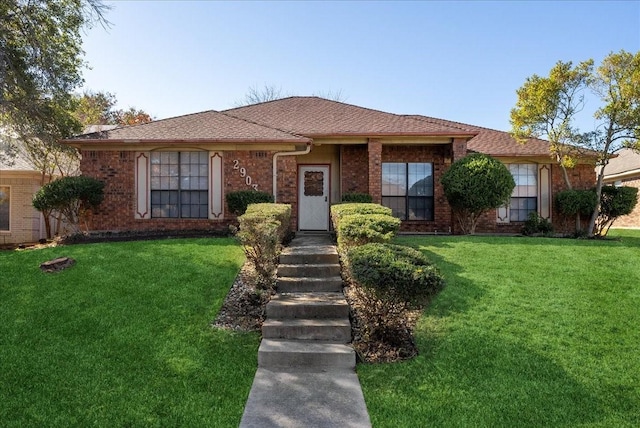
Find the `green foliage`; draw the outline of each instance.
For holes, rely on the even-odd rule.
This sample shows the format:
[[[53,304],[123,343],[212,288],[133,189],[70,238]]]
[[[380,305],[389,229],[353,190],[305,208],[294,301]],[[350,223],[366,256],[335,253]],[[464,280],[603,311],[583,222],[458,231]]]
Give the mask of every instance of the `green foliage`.
[[[602,190],[599,213],[595,223],[594,236],[606,236],[613,223],[618,217],[629,214],[633,211],[638,201],[638,189],[633,187],[621,186],[622,187],[610,186],[603,186]]]
[[[434,294],[443,287],[444,282],[436,267],[420,252],[410,247],[383,243],[369,243],[364,245],[350,249],[347,254],[352,275],[359,285],[375,294],[379,299],[407,302],[411,307],[422,308]]]
[[[44,213],[50,212],[55,210],[61,213],[72,228],[74,233],[80,233],[79,223],[82,216],[88,210],[97,208],[103,200],[104,195],[103,193],[104,183],[91,177],[79,176],[74,176],[70,177],[64,177],[49,183],[40,188],[33,198],[33,206],[38,210]]]
[[[0,33],[2,37],[2,54],[0,58],[0,69],[2,73],[2,84],[0,88],[0,120],[6,125],[23,129],[40,128],[56,128],[56,134],[65,134],[78,125],[71,115],[71,92],[82,83],[81,73],[84,66],[82,58],[82,29],[97,22],[104,23],[103,13],[110,8],[98,0],[62,0],[52,1],[36,0],[27,2],[20,0],[2,0],[0,7]]]
[[[290,225],[291,205],[263,203],[250,205],[246,213],[238,218],[240,226],[237,236],[249,261],[253,264],[257,274],[257,286],[262,289],[271,289],[275,283],[275,275],[279,254],[281,250],[283,240],[287,237]]]
[[[549,220],[542,217],[536,212],[530,212],[528,218],[523,225],[522,234],[525,235],[534,235],[539,234],[548,235],[553,232],[553,226]]]
[[[372,242],[388,242],[394,237],[400,226],[400,220],[387,214],[351,214],[341,218],[336,230],[338,245],[342,248],[347,248]]]
[[[482,154],[471,154],[451,164],[450,168],[443,174],[441,181],[445,195],[464,233],[475,233],[475,227],[480,216],[489,210],[497,208],[507,203],[515,186],[514,179],[505,165],[490,156]]]
[[[421,357],[404,364],[363,364],[358,366],[358,374],[374,427],[413,427],[428,414],[430,427],[517,427],[521,428],[594,426],[629,427],[638,425],[640,400],[640,355],[637,345],[640,341],[640,263],[636,262],[640,253],[640,230],[612,229],[616,240],[582,240],[558,239],[539,241],[525,238],[501,237],[402,236],[396,242],[418,248],[436,264],[447,280],[446,288],[436,296],[421,316],[414,335]]]
[[[239,425],[255,372],[256,353],[260,340],[259,334],[212,328],[211,323],[216,317],[244,261],[242,250],[232,238],[202,238],[198,239],[168,239],[57,246],[31,251],[0,251],[1,294],[0,317],[0,362],[0,413],[3,427],[138,426],[235,427]],[[63,256],[78,260],[73,267],[55,274],[43,274],[38,264]],[[211,394],[211,385],[216,385],[216,393]],[[31,409],[25,412],[26,401]]]
[[[84,126],[93,125],[131,125],[150,122],[152,119],[150,115],[144,111],[131,107],[127,110],[119,109],[115,109],[117,102],[116,96],[108,92],[96,92],[86,91],[81,95],[75,96],[76,106],[73,113],[75,118]]]
[[[557,193],[555,198],[558,211],[563,215],[570,217],[578,215],[582,216],[586,216],[591,214],[595,208],[597,203],[597,195],[591,190],[565,190]]]
[[[370,243],[348,250],[346,259],[349,273],[354,282],[351,297],[357,300],[355,308],[359,323],[361,337],[360,342],[382,342],[395,347],[401,347],[411,340],[414,324],[409,311],[422,309],[434,294],[442,289],[444,282],[436,267],[431,264],[423,254],[409,247],[378,243]]]
[[[364,215],[369,214],[375,214],[392,215],[392,210],[389,208],[378,204],[370,203],[346,203],[342,204],[331,205],[331,217],[334,228],[336,231],[338,229],[340,221],[343,217],[354,214],[360,214]]]
[[[352,192],[343,194],[341,199],[343,203],[372,203],[373,199],[371,195],[367,193],[362,193]]]
[[[237,215],[241,215],[245,213],[249,204],[266,203],[271,203],[275,200],[272,195],[265,192],[253,190],[243,190],[226,193],[226,200],[230,213]]]

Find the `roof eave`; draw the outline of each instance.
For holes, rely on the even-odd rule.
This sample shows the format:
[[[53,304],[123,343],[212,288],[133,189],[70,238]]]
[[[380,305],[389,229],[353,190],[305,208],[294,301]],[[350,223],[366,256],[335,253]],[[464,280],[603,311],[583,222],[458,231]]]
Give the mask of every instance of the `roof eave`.
[[[272,139],[244,138],[240,139],[236,138],[222,139],[189,139],[66,139],[61,141],[61,143],[77,148],[109,144],[116,144],[144,146],[154,146],[160,144],[180,145],[195,144],[195,145],[202,144],[310,144],[313,139],[301,137],[297,139]]]

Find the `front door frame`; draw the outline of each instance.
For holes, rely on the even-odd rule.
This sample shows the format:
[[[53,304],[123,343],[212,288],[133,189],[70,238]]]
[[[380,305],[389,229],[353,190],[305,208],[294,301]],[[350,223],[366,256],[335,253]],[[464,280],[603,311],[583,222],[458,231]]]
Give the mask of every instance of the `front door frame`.
[[[297,176],[298,188],[297,196],[298,208],[298,230],[323,231],[330,231],[330,219],[331,191],[331,163],[313,163],[311,164],[298,164]],[[302,193],[304,190],[304,186],[301,170],[308,167],[315,167],[326,168],[326,184],[327,182],[325,199],[326,203],[326,223],[323,228],[317,229],[304,229],[301,227],[303,211],[303,200]]]

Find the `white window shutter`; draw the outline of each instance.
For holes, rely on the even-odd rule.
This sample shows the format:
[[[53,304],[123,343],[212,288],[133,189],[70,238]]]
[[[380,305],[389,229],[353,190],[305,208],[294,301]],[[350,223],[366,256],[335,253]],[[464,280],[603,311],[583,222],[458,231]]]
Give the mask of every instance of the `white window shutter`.
[[[220,220],[224,218],[223,171],[223,152],[209,152],[209,175],[210,179],[209,188],[209,219]]]
[[[549,220],[551,219],[551,197],[552,199],[551,190],[551,169],[549,164],[542,164],[538,166],[539,181],[538,179],[538,199],[539,215],[543,218]]]
[[[136,202],[134,219],[148,219],[151,217],[149,200],[150,202],[150,161],[149,152],[136,152],[135,157],[135,200]]]
[[[503,205],[496,210],[497,214],[496,222],[499,223],[509,223],[509,205]]]

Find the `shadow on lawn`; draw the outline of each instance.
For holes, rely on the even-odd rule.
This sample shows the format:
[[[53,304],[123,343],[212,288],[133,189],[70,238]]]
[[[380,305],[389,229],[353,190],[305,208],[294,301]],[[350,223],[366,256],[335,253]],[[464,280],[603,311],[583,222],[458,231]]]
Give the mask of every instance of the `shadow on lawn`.
[[[575,380],[573,376],[552,360],[541,354],[511,342],[500,336],[478,330],[466,329],[435,339],[437,351],[401,365],[388,365],[372,366],[358,372],[365,386],[378,392],[364,395],[375,400],[367,402],[374,426],[487,426],[505,427],[510,426],[575,426],[602,421],[607,414],[605,405],[601,399]]]

